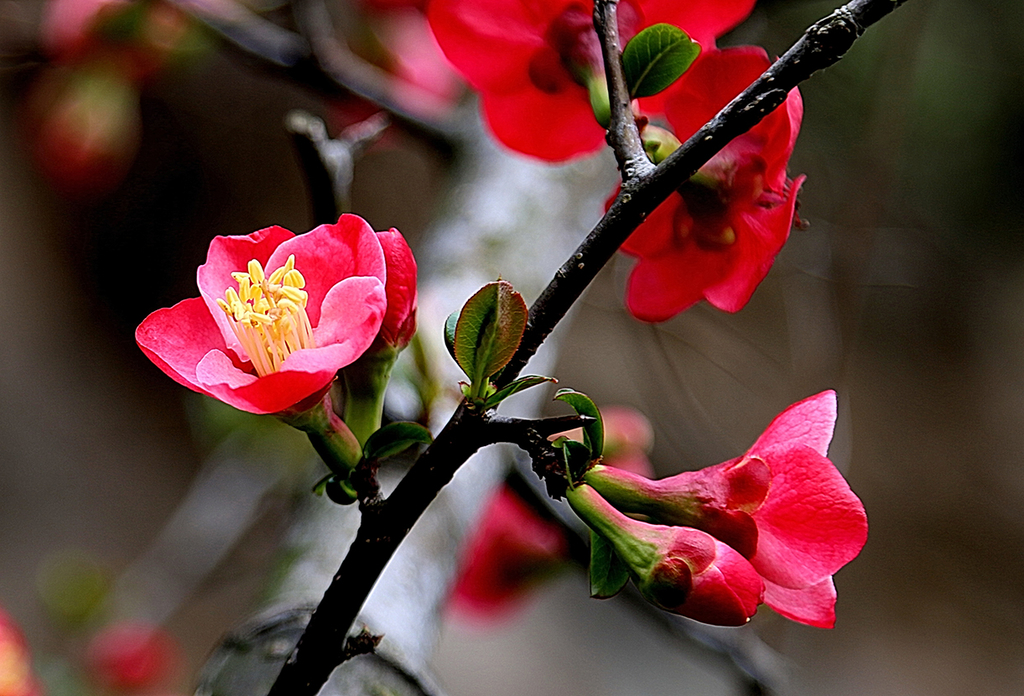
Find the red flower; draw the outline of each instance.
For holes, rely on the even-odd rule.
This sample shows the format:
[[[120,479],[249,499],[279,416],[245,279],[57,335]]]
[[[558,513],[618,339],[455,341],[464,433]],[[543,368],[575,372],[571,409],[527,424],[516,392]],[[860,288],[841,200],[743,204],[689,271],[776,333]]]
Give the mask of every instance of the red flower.
[[[452,595],[452,607],[464,613],[486,618],[499,617],[515,607],[517,603],[530,589],[559,569],[568,559],[568,543],[560,526],[554,522],[544,519],[509,487],[503,484],[490,501],[482,516],[480,525],[469,540]]]
[[[0,696],[40,696],[42,691],[32,672],[28,646],[22,633],[9,615],[0,608]]]
[[[604,80],[600,48],[592,24],[593,0],[433,0],[428,6],[428,17],[441,49],[464,78],[479,92],[485,120],[497,139],[513,150],[549,161],[560,161],[597,151],[604,145],[604,129],[595,121],[586,84],[591,79]],[[662,22],[678,25],[705,47],[714,46],[714,39],[740,22],[752,9],[754,0],[622,0],[618,6],[619,30],[623,43],[644,27]]]
[[[705,532],[690,527],[650,524],[627,517],[608,502],[593,488],[584,484],[568,491],[567,499],[573,509],[587,524],[610,542],[621,560],[627,565],[641,593],[651,602],[668,611],[700,621],[718,625],[743,625],[753,616],[762,599],[764,587],[762,580],[749,562],[733,549]]]
[[[664,202],[647,219],[622,246],[623,251],[640,259],[628,281],[626,303],[630,312],[641,321],[661,322],[690,307],[703,297],[720,309],[734,313],[743,307],[767,273],[786,240],[795,214],[796,194],[804,178],[788,179],[785,170],[799,130],[803,108],[799,92],[795,88],[784,103],[755,127],[730,143]],[[666,114],[679,139],[685,141],[770,65],[767,55],[760,47],[705,51],[666,96]]]
[[[611,504],[624,511],[647,514],[660,523],[692,526],[706,531],[746,556],[765,582],[764,602],[784,616],[813,626],[831,627],[835,620],[834,607],[836,596],[831,576],[859,553],[867,538],[867,521],[863,505],[826,455],[836,416],[835,392],[826,391],[793,405],[776,418],[744,456],[705,469],[655,481],[610,468],[596,466],[585,477]]]
[[[103,686],[118,691],[134,691],[159,687],[165,682],[180,659],[178,646],[173,638],[159,627],[140,622],[121,622],[105,627],[91,639],[87,649],[86,660],[93,679]]]
[[[392,227],[389,231],[375,233],[383,251],[387,270],[386,291],[387,307],[378,336],[377,343],[383,343],[388,346],[404,349],[412,338],[416,330],[417,284],[417,265],[411,250],[400,232]]]
[[[176,382],[251,413],[275,413],[317,402],[327,389],[339,369],[352,363],[372,345],[380,332],[382,341],[407,341],[414,323],[415,291],[415,265],[397,230],[376,234],[359,216],[343,215],[336,224],[323,225],[299,237],[280,227],[269,227],[245,236],[217,237],[211,242],[206,263],[198,269],[197,278],[201,296],[152,313],[136,330],[136,340],[148,357]],[[394,262],[394,274],[388,278],[387,261]]]

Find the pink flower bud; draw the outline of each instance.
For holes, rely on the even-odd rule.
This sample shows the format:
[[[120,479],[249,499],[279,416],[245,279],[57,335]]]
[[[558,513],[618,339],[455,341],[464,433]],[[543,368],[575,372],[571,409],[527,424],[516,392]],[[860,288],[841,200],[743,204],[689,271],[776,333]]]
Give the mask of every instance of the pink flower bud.
[[[640,592],[651,602],[668,611],[700,621],[718,625],[743,625],[753,616],[762,599],[764,584],[750,563],[730,547],[706,533],[694,528],[651,524],[630,518],[615,509],[592,486],[580,485],[566,493],[572,507],[589,526],[610,541],[616,552],[628,567]]]

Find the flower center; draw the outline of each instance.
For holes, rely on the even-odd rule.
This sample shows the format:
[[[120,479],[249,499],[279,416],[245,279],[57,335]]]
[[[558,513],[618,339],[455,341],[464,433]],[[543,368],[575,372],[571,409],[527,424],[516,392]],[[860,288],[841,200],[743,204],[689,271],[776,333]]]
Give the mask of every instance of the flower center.
[[[238,290],[227,288],[224,299],[218,298],[217,303],[228,317],[231,327],[247,357],[260,377],[278,371],[287,357],[297,350],[316,347],[309,319],[305,309],[309,294],[302,290],[306,280],[295,267],[294,255],[290,255],[285,264],[266,276],[260,263],[254,259],[248,263],[247,272],[232,272],[232,278],[238,283]]]
[[[551,22],[544,35],[544,45],[535,52],[528,65],[528,74],[533,85],[545,93],[558,94],[574,84],[586,87],[592,76],[598,74],[603,78],[603,62],[599,39],[594,29],[592,3],[573,2]],[[623,44],[637,32],[642,15],[634,0],[625,0],[618,5],[618,22],[620,38]]]
[[[676,233],[680,242],[691,236],[696,244],[705,251],[723,251],[736,242],[736,233],[733,223],[734,216],[741,210],[755,204],[765,191],[764,186],[766,163],[759,155],[722,151],[676,190],[686,203],[677,213]]]

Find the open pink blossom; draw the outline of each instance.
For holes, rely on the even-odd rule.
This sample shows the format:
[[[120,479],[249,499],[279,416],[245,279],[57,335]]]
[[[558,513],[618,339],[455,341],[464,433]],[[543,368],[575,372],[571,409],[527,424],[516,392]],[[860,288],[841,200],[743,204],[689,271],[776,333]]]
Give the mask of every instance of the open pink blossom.
[[[765,602],[783,616],[815,626],[830,627],[834,624],[835,590],[831,576],[859,553],[867,538],[867,521],[863,505],[826,455],[836,419],[836,399],[833,391],[826,391],[795,404],[779,415],[743,456],[717,465],[656,481],[608,467],[595,467],[585,477],[612,505],[625,512],[642,513],[663,524],[683,525],[704,530],[744,554],[765,581]]]
[[[599,41],[592,24],[593,0],[432,0],[427,7],[428,18],[442,50],[457,70],[480,94],[482,112],[489,128],[500,142],[516,151],[548,161],[561,161],[598,151],[604,144],[604,130],[594,118],[587,83],[604,80]],[[682,28],[705,48],[714,46],[714,39],[740,23],[751,11],[754,0],[622,0],[618,6],[619,31],[623,44],[644,27],[665,22]]]
[[[566,497],[573,510],[596,532],[610,542],[620,560],[625,563],[640,592],[651,602],[664,609],[702,622],[719,625],[743,625],[753,616],[762,600],[764,585],[751,563],[729,546],[704,532],[690,527],[651,524],[628,517],[614,507],[593,487],[583,484],[568,490]]]
[[[382,340],[407,340],[415,301],[415,264],[404,258],[404,241],[396,231],[376,234],[364,220],[354,215],[343,215],[336,224],[324,225],[298,236],[280,227],[269,227],[245,236],[216,237],[211,243],[206,263],[198,268],[197,279],[201,297],[185,300],[170,308],[155,311],[136,330],[136,340],[148,357],[175,381],[251,413],[276,413],[314,405],[328,388],[338,370],[352,363],[374,343],[383,324],[389,333]],[[394,278],[389,278],[388,259],[405,259],[396,264]],[[388,308],[388,296],[396,298],[395,306]]]
[[[792,90],[784,103],[748,132],[734,139],[649,215],[622,246],[622,251],[639,259],[627,283],[626,306],[637,319],[653,322],[665,321],[703,298],[723,311],[735,312],[743,307],[767,273],[789,235],[795,213],[796,195],[804,177],[790,180],[785,172],[801,124],[803,108],[799,91]],[[666,115],[677,137],[684,142],[771,65],[765,51],[754,46],[704,52],[666,95]]]

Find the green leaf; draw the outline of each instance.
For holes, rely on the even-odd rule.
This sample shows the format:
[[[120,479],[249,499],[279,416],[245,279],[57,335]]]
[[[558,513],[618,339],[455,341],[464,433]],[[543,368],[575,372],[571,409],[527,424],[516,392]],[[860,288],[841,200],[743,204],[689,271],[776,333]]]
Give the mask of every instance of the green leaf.
[[[585,441],[590,449],[592,458],[598,458],[603,452],[604,436],[603,421],[599,410],[593,401],[586,395],[571,389],[560,389],[553,398],[556,400],[560,400],[570,405],[579,415],[589,416],[595,419],[584,426],[584,433]]]
[[[611,543],[603,536],[591,529],[591,555],[589,575],[590,575],[591,597],[605,599],[614,596],[623,588],[629,578],[629,569],[615,551]]]
[[[690,66],[700,53],[700,46],[691,40],[683,30],[668,24],[656,24],[645,29],[632,38],[627,44],[622,55],[626,80],[631,97],[648,97],[663,91],[679,78]]]
[[[561,446],[566,466],[567,477],[570,482],[576,482],[580,481],[587,470],[592,459],[590,446],[570,439],[566,439]]]
[[[517,379],[501,389],[487,399],[485,403],[485,408],[489,409],[497,406],[504,400],[521,391],[546,382],[557,383],[556,379],[548,377],[529,375]]]
[[[457,362],[471,380],[472,393],[476,396],[482,395],[489,377],[497,372],[507,364],[517,349],[525,330],[528,312],[525,302],[520,294],[514,291],[510,283],[500,280],[486,285],[469,299],[459,315],[454,336],[454,354]]]
[[[455,353],[455,338],[456,328],[459,317],[459,312],[453,312],[448,317],[445,323],[444,330],[444,335],[445,345],[452,358],[457,360]]]
[[[426,427],[414,422],[395,422],[387,425],[374,432],[367,440],[363,449],[363,458],[368,459],[383,459],[397,454],[412,446],[419,444],[430,444],[432,440],[432,435]]]

